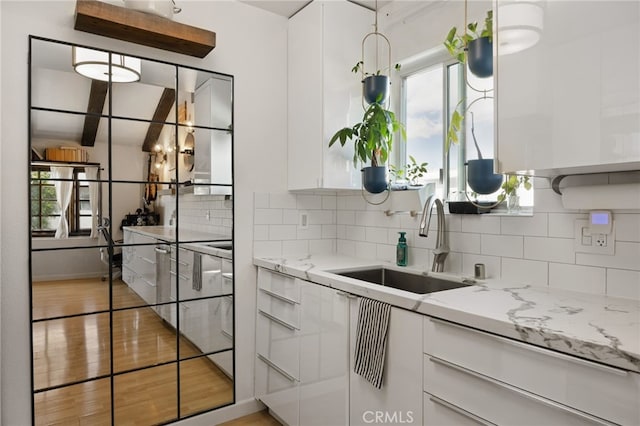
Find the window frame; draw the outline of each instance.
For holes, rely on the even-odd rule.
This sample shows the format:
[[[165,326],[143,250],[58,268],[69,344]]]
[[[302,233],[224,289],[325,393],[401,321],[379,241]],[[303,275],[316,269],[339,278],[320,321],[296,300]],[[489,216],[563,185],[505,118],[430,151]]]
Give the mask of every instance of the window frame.
[[[80,189],[84,187],[89,188],[89,183],[86,179],[80,179],[79,174],[85,172],[85,167],[62,164],[66,166],[73,167],[73,182],[72,195],[69,207],[66,213],[66,217],[69,227],[69,236],[91,236],[91,227],[87,228],[80,228],[81,217],[91,217],[91,214],[81,214],[81,203],[89,200],[80,198]],[[32,225],[34,217],[38,217],[40,226],[42,226],[42,186],[53,187],[54,185],[51,178],[45,178],[40,177],[40,173],[45,172],[51,172],[51,165],[32,163],[30,171],[39,173],[37,178],[31,177],[31,182],[29,186],[31,204],[33,207],[34,201],[38,202],[39,210],[36,216],[30,210],[30,224]],[[56,230],[36,229],[31,228],[31,233],[32,237],[44,237],[51,238],[55,236]],[[35,184],[39,188],[37,201],[32,195],[32,189]],[[48,217],[62,216],[61,214],[44,215]]]

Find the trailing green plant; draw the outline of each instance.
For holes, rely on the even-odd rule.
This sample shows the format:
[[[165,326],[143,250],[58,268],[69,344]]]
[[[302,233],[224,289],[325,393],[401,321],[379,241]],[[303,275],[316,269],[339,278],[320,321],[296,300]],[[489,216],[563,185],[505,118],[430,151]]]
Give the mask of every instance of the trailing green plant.
[[[360,61],[356,63],[356,65],[352,68],[351,72],[357,73],[361,71],[361,69],[364,70],[364,65],[363,61]],[[376,76],[381,75],[382,71],[379,69],[374,73],[372,74],[365,72],[364,73],[365,76],[376,75]],[[400,70],[401,66],[398,62],[394,66],[395,71]]]
[[[374,102],[369,105],[365,111],[361,122],[355,124],[351,127],[346,127],[337,131],[329,141],[329,147],[333,146],[336,141],[340,141],[341,146],[344,146],[347,140],[354,140],[354,166],[357,167],[358,160],[365,164],[369,162],[374,167],[385,164],[393,145],[393,138],[395,133],[399,131],[403,140],[406,139],[406,133],[404,125],[396,119],[396,115],[391,111],[387,110],[378,102]]]
[[[478,22],[472,22],[468,24],[464,34],[457,34],[457,27],[452,27],[448,33],[446,38],[444,44],[447,49],[452,56],[462,63],[466,63],[466,49],[470,41],[487,36],[492,42],[493,28],[493,15],[492,10],[488,10],[483,26],[481,31],[478,31]]]
[[[529,176],[520,176],[507,174],[503,183],[501,187],[502,191],[498,196],[498,202],[501,202],[508,198],[511,195],[516,195],[518,190],[522,186],[526,190],[530,190],[532,187]]]

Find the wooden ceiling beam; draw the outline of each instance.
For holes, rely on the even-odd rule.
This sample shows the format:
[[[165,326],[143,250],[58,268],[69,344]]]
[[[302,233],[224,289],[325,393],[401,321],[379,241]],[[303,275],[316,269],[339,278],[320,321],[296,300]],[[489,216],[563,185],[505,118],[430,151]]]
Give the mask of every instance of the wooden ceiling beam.
[[[149,126],[144,142],[142,146],[142,151],[147,152],[151,152],[157,142],[163,127],[171,110],[175,105],[175,97],[176,93],[174,89],[165,88],[161,96],[153,116],[153,121]]]
[[[98,128],[105,102],[108,90],[108,82],[96,80],[92,80],[90,94],[87,109],[87,115],[85,116],[82,136],[81,141],[82,146],[94,147]]]
[[[216,33],[210,31],[176,22],[170,19],[155,15],[94,0],[76,0],[75,29],[81,31],[161,49],[201,58],[205,57],[216,46]]]

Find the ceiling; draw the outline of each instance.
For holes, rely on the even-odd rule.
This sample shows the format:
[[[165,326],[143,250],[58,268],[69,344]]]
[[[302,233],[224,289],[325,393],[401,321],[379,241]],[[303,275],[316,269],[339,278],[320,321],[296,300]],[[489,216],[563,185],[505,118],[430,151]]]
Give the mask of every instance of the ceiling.
[[[301,9],[311,2],[311,0],[239,0],[242,2],[285,17],[289,18]],[[352,2],[359,4],[372,10],[375,10],[376,6],[376,0],[348,0]],[[379,8],[391,2],[391,0],[378,0],[377,3],[378,8]]]

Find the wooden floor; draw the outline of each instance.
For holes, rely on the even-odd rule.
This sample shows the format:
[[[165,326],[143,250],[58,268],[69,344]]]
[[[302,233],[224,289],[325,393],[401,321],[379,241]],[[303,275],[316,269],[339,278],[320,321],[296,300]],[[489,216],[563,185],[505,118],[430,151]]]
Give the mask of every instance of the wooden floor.
[[[264,410],[259,412],[246,416],[227,422],[219,424],[219,426],[245,426],[249,425],[254,426],[279,426],[282,424],[271,416],[269,414],[267,410]]]
[[[86,313],[109,309],[109,284],[95,279],[33,283],[33,318],[40,319],[72,315],[79,316],[42,321],[33,323],[34,373],[34,385],[36,390],[55,388],[37,393],[35,397],[36,425],[111,425],[111,392],[113,391],[115,425],[150,425],[175,420],[178,410],[178,367],[176,348],[180,345],[180,359],[199,355],[200,351],[184,338],[178,338],[176,331],[165,323],[151,307],[141,307],[145,303],[119,279],[112,287],[113,307],[141,306],[137,308],[113,313],[111,319],[109,313],[79,315]],[[183,416],[233,402],[233,382],[206,357],[179,361],[180,397],[180,411]],[[110,378],[95,379],[101,376],[109,376],[112,366],[115,374],[112,385]],[[109,347],[113,340],[113,360]],[[109,335],[110,321],[113,338]],[[129,370],[150,367],[137,371]]]

